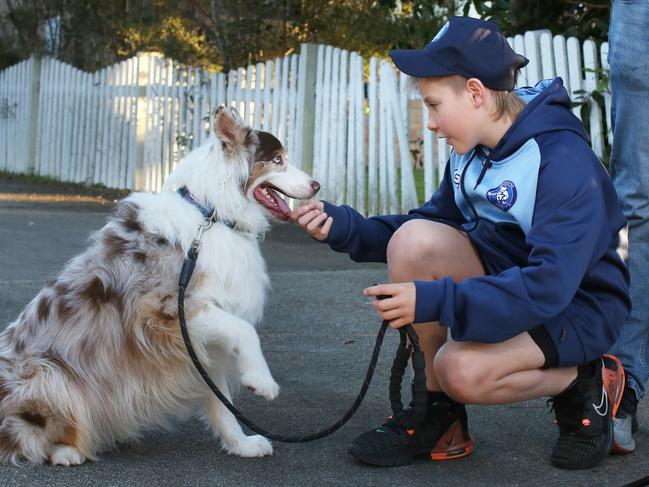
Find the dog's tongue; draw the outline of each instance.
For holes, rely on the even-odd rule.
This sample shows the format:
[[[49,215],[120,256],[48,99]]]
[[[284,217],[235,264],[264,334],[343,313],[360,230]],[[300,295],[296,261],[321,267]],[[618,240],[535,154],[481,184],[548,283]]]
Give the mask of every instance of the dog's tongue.
[[[256,200],[272,213],[277,218],[283,221],[290,220],[291,211],[282,197],[274,190],[267,186],[255,188],[253,193]]]
[[[273,197],[277,206],[277,210],[282,215],[286,217],[286,219],[290,218],[291,212],[290,208],[282,197],[274,190],[268,189],[269,194]]]

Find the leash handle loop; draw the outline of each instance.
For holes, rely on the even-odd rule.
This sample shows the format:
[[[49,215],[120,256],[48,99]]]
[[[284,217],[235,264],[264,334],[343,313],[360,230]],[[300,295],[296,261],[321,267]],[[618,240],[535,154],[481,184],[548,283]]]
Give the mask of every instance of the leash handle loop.
[[[419,349],[417,343],[417,350],[413,351],[411,360],[414,371],[414,375],[412,391],[414,406],[414,412],[413,421],[420,422],[424,420],[426,414],[428,398],[426,383],[425,364],[425,357],[423,352]]]
[[[419,338],[411,324],[399,328],[400,338],[400,343],[392,366],[389,384],[389,395],[391,407],[394,416],[402,414],[404,410],[401,395],[401,386],[408,360],[411,359],[414,372],[412,387],[413,415],[410,420],[414,423],[419,423],[425,418],[427,407],[427,394],[425,364],[425,357],[420,348]],[[383,300],[392,296],[386,295],[379,295],[376,299]],[[409,339],[411,345],[406,345]]]
[[[403,413],[403,406],[401,394],[401,389],[402,381],[407,363],[412,351],[412,346],[406,346],[405,334],[401,334],[404,338],[399,345],[394,359],[391,371],[389,383],[389,397],[392,413],[396,416]]]

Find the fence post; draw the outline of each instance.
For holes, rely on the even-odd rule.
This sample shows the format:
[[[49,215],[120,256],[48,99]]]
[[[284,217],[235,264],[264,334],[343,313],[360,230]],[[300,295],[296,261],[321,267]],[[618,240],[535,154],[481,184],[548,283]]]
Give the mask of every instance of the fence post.
[[[156,53],[137,53],[137,91],[136,114],[136,150],[134,178],[134,191],[140,191],[144,189],[146,185],[145,176],[145,148],[147,141],[147,107],[148,103],[147,94],[147,87],[149,83],[149,73],[153,63],[157,57],[161,57],[161,55]]]
[[[304,62],[305,67],[303,79],[303,86],[298,88],[298,97],[297,101],[298,111],[301,107],[302,114],[298,114],[298,123],[296,129],[296,138],[302,141],[301,148],[301,168],[311,175],[313,169],[314,149],[315,111],[316,92],[317,56],[317,52],[318,48],[316,44],[308,43],[302,43],[300,52],[301,62]]]
[[[27,170],[28,174],[35,174],[38,137],[38,123],[39,97],[41,78],[41,57],[32,56],[32,70],[31,74],[32,78],[30,89],[29,101],[30,105],[29,134],[27,161]]]

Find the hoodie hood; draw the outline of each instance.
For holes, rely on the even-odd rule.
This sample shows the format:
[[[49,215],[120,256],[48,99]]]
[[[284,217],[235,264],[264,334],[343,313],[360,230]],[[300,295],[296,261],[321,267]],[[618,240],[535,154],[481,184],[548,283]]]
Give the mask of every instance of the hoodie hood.
[[[489,159],[496,161],[502,160],[512,154],[528,140],[543,133],[559,131],[571,131],[583,139],[588,140],[581,121],[571,112],[571,101],[560,77],[542,80],[533,87],[525,87],[515,90],[516,94],[527,103],[527,104],[514,123],[499,142],[489,154]]]

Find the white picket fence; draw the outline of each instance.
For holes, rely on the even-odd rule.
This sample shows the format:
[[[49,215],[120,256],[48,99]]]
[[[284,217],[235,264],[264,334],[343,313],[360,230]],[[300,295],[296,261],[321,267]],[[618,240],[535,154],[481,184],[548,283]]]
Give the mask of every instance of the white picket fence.
[[[159,191],[164,179],[187,152],[202,142],[210,133],[214,109],[222,103],[236,107],[250,126],[275,133],[287,148],[291,162],[313,174],[323,185],[321,196],[333,202],[351,204],[364,214],[397,213],[418,205],[409,143],[414,139],[421,139],[426,198],[434,191],[450,151],[445,142],[426,129],[427,112],[405,88],[406,79],[395,71],[391,63],[374,58],[366,62],[360,55],[330,46],[303,44],[301,53],[221,74],[188,67],[156,54],[146,53],[90,74],[51,58],[29,59],[0,72],[0,170],[49,176],[55,179],[136,190]],[[606,68],[607,43],[599,48],[590,40],[581,45],[577,39],[551,35],[548,31],[535,31],[509,39],[514,49],[531,59],[517,85],[531,85],[542,79],[560,75],[575,99],[579,90],[591,91],[597,84],[597,67]],[[594,151],[602,156],[609,123],[603,123],[602,108],[594,104],[590,112],[590,134]],[[610,122],[610,97],[605,95],[606,120]],[[411,112],[415,109],[421,123],[415,129]]]
[[[0,107],[7,107],[0,115],[0,170],[25,173],[30,172],[64,181],[98,183],[108,187],[159,191],[164,179],[188,150],[200,144],[209,135],[214,109],[223,102],[237,107],[247,123],[281,135],[291,153],[300,153],[299,138],[294,137],[298,55],[233,71],[227,75],[184,66],[157,54],[145,53],[94,73],[83,72],[52,58],[29,59],[0,73]],[[36,96],[32,87],[36,78],[40,81]]]

